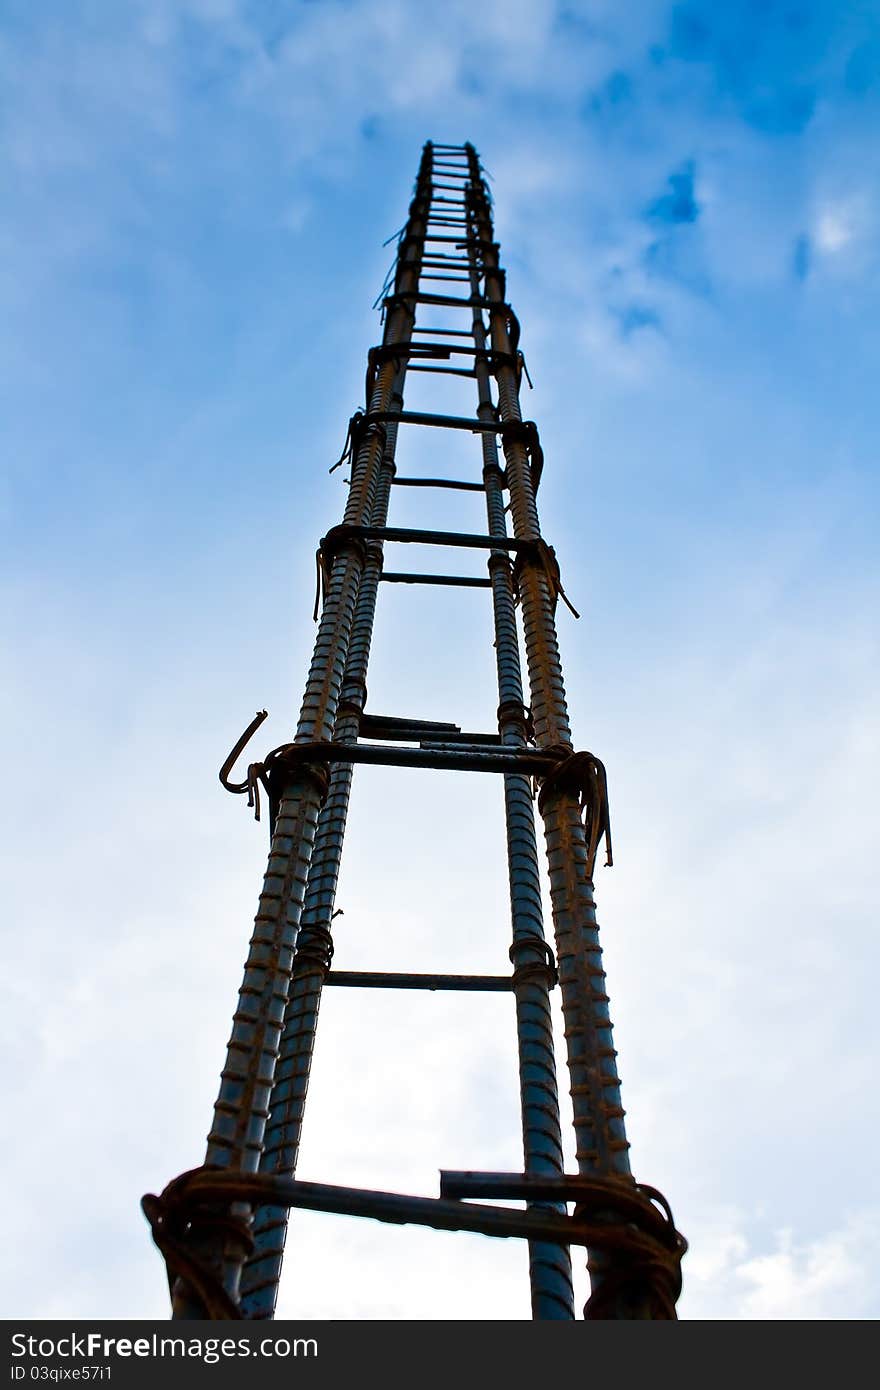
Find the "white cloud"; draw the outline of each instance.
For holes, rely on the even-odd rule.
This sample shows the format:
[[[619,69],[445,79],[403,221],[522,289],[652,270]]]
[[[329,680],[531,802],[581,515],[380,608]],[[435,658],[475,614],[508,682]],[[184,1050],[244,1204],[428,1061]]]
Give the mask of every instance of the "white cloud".
[[[342,490],[324,482],[329,377],[334,439],[359,384],[361,346],[349,343],[351,305],[331,298],[342,262],[366,253],[363,230],[377,209],[342,200],[370,157],[359,123],[379,112],[392,132],[375,146],[376,167],[404,187],[422,139],[474,132],[497,181],[498,223],[538,388],[528,402],[549,444],[542,499],[581,626],[560,616],[577,739],[607,756],[619,865],[599,882],[611,986],[637,1175],[664,1188],[691,1243],[685,1268],[685,1317],[868,1316],[879,1307],[867,1253],[878,1223],[863,1140],[875,1134],[870,903],[877,754],[875,592],[858,523],[873,501],[859,464],[824,448],[810,385],[781,381],[776,359],[769,386],[731,352],[734,334],[644,267],[646,202],[695,140],[693,112],[673,105],[650,111],[638,137],[613,137],[572,116],[580,94],[612,67],[645,48],[645,33],[615,39],[613,5],[581,7],[603,31],[585,50],[553,35],[553,5],[447,5],[442,28],[426,38],[420,6],[384,3],[297,9],[297,28],[270,46],[245,9],[223,0],[191,0],[188,19],[201,22],[199,101],[212,91],[217,138],[200,144],[198,107],[177,67],[181,6],[142,6],[139,26],[73,38],[44,31],[31,64],[16,67],[8,153],[33,201],[9,209],[17,217],[3,272],[43,401],[23,428],[11,502],[23,498],[35,556],[9,590],[5,726],[10,734],[3,841],[17,972],[6,984],[5,1020],[23,1142],[7,1154],[19,1252],[4,1306],[9,1316],[163,1315],[167,1291],[136,1200],[199,1161],[265,851],[264,832],[215,783],[217,764],[257,703],[272,709],[275,742],[286,736],[313,636],[303,591],[311,581],[311,544],[334,518]],[[439,1166],[516,1167],[520,1159],[510,1002],[413,1000],[327,991],[304,1144],[302,1176],[435,1193]],[[94,405],[105,379],[76,373],[84,348],[102,343],[106,365],[119,347],[87,292],[193,186],[223,194],[211,206],[254,202],[250,233],[260,220],[326,236],[333,258],[277,288],[278,321],[264,323],[265,301],[231,335],[235,366],[224,381],[186,393],[181,422],[155,419],[156,396],[133,397],[147,422],[139,445],[124,405],[120,444],[77,412]],[[338,965],[351,968],[506,969],[506,886],[497,787],[452,780],[358,776],[337,922]],[[296,1217],[281,1307],[290,1312],[349,1316],[526,1316],[523,1252],[507,1243]],[[816,232],[827,260],[849,256],[874,225],[869,201],[828,189],[818,174],[784,184],[791,206],[768,205],[778,167],[725,119],[706,130],[697,197],[711,276],[759,312],[761,292],[785,283],[785,251],[817,186]],[[370,680],[372,707],[492,727],[494,703],[487,613],[471,595],[443,603],[384,593]],[[635,332],[627,341],[614,314],[634,302],[658,310],[670,340]],[[51,352],[74,286],[87,309],[76,306],[76,351]],[[301,325],[331,321],[324,341],[291,360]],[[424,457],[464,474],[474,457],[427,445]],[[477,52],[485,90],[463,94],[456,85]],[[136,545],[157,511],[164,524],[147,561]],[[39,430],[49,417],[64,438],[47,463]],[[259,470],[267,435],[283,435],[274,472]],[[417,522],[422,498],[395,499],[396,519]],[[845,410],[830,400],[824,423],[839,443]],[[116,463],[94,482],[88,466],[103,449]],[[357,381],[326,343],[357,356]],[[204,243],[178,250],[190,271]],[[70,375],[71,397],[62,410],[55,396]]]
[[[820,203],[815,215],[814,229],[815,243],[821,255],[823,266],[836,275],[863,280],[872,266],[876,265],[876,237],[878,222],[875,200],[865,191],[828,198]]]
[[[839,251],[853,240],[854,232],[853,222],[850,211],[844,207],[824,209],[818,217],[816,229],[816,240],[821,250],[832,253]]]
[[[685,1263],[687,1286],[681,1314],[699,1319],[777,1320],[853,1320],[875,1316],[880,1292],[875,1256],[880,1228],[880,1209],[873,1207],[857,1210],[845,1223],[808,1240],[797,1241],[790,1230],[775,1231],[770,1239],[748,1239],[741,1224],[725,1228],[723,1221],[703,1232],[711,1235],[711,1256],[687,1255]]]

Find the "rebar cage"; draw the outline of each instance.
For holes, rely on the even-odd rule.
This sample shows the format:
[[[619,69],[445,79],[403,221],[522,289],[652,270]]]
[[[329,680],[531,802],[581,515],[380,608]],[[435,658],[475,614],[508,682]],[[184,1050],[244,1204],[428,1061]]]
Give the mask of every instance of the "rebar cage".
[[[593,895],[593,869],[602,838],[612,859],[605,766],[572,743],[555,623],[558,600],[567,601],[553,548],[541,537],[536,500],[544,462],[537,426],[522,419],[519,391],[525,368],[518,321],[508,302],[483,166],[472,144],[424,146],[407,223],[398,235],[395,263],[381,294],[384,340],[368,354],[364,409],[351,418],[342,459],[351,469],[344,519],[322,538],[318,551],[317,636],[296,735],[232,781],[233,765],[266,714],[257,714],[220,771],[225,787],[247,795],[259,818],[261,787],[268,799],[272,842],[203,1166],[142,1202],[167,1266],[174,1318],[271,1318],[274,1313],[291,1206],[528,1241],[532,1314],[538,1320],[574,1318],[570,1246],[586,1247],[591,1286],[586,1318],[675,1318],[685,1244],[660,1193],[633,1180]],[[298,1181],[295,1174],[322,989],[338,987],[510,991],[515,1003],[524,1160],[522,1173],[443,1172],[437,1199]],[[364,763],[501,774],[503,781],[511,920],[510,972],[491,976],[334,970],[331,928],[354,766]],[[365,709],[371,637],[380,583],[478,587],[491,590],[498,696],[498,732],[469,732],[452,723],[373,714]],[[394,486],[482,492],[487,506],[485,534],[390,528],[387,517]],[[396,476],[396,445],[401,428],[468,431],[480,439],[481,480]],[[408,372],[463,375],[476,381],[476,414],[464,417],[405,410],[404,387]],[[473,549],[487,554],[487,578],[385,570],[386,546],[412,544]],[[550,994],[560,989],[578,1173],[564,1173]],[[555,949],[545,940],[535,818],[535,788],[547,851]],[[464,328],[422,327],[422,309],[459,310]],[[459,282],[459,294],[424,288],[436,282]],[[524,1201],[524,1209],[486,1205],[486,1199]],[[525,649],[527,704],[520,650]]]

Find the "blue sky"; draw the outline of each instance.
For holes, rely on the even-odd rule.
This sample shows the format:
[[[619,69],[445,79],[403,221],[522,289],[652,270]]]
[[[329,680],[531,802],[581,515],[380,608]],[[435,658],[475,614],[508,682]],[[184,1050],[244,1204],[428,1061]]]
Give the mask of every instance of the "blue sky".
[[[10,1316],[162,1316],[165,1281],[136,1202],[200,1159],[266,848],[264,831],[218,788],[216,767],[256,707],[269,707],[268,747],[292,730],[311,646],[315,540],[342,514],[344,483],[327,473],[362,394],[366,350],[381,334],[372,304],[391,258],[381,243],[402,224],[423,140],[474,141],[494,179],[497,230],[535,390],[523,400],[545,443],[542,518],[582,621],[559,615],[576,741],[603,756],[609,771],[616,863],[596,884],[636,1174],[665,1190],[690,1241],[682,1315],[720,1318],[877,1316],[875,964],[877,712],[877,408],[880,38],[876,6],[822,3],[641,4],[447,1],[437,24],[412,0],[151,0],[29,4],[0,4],[4,477],[0,493],[8,785],[2,846],[13,971],[4,986],[16,1122],[7,1180],[18,1194],[18,1263],[4,1304]],[[519,1166],[512,1018],[502,1002],[335,998],[326,998],[300,1176],[435,1193],[437,1167]],[[499,787],[367,770],[356,781],[336,961],[348,967],[503,970],[507,925]],[[523,1252],[487,1241],[298,1216],[280,1310],[319,1316],[527,1316]],[[491,728],[495,706],[488,613],[478,593],[382,592],[370,684],[371,708]],[[403,442],[400,470],[477,472],[475,447],[421,432]],[[400,493],[392,520],[482,529],[476,500]],[[469,382],[435,393],[414,377],[406,403],[469,411]]]

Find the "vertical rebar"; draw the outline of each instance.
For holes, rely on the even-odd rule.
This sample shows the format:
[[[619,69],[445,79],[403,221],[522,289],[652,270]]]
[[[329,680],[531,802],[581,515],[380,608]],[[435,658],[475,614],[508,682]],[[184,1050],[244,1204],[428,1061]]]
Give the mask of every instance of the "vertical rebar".
[[[294,948],[320,808],[328,789],[325,770],[305,765],[291,776],[281,796],[264,881],[208,1142],[205,1166],[252,1172],[258,1170],[291,975]],[[295,742],[332,740],[364,558],[357,544],[339,548],[331,564],[315,647],[296,733]],[[230,1297],[237,1302],[242,1268],[247,1252],[239,1231],[219,1213],[217,1221],[204,1223],[197,1236],[200,1257],[214,1267]],[[382,437],[371,431],[354,457],[344,523],[365,524],[373,514],[383,451]],[[415,290],[431,195],[431,146],[425,145],[403,240],[411,248],[407,267],[401,267],[398,290]],[[386,345],[410,341],[413,311],[401,301],[388,315],[384,337]],[[389,408],[397,367],[389,360],[379,368],[368,409],[382,412]],[[178,1279],[173,1300],[174,1317],[204,1317],[204,1310],[191,1289]],[[247,1207],[238,1207],[235,1214],[246,1217]]]
[[[554,923],[579,1171],[632,1182],[612,1031],[585,834],[577,792],[561,788],[546,797],[543,809]],[[556,596],[545,566],[537,559],[521,566],[518,582],[536,742],[540,749],[572,750],[571,737],[555,625]],[[489,305],[492,348],[511,357],[515,349],[509,334],[510,315],[505,300],[505,281],[498,260],[488,196],[476,151],[469,145],[472,216],[484,273],[485,297]],[[504,437],[506,475],[515,537],[536,542],[541,536],[527,449],[521,441]],[[496,369],[500,420],[521,421],[517,371],[500,358]],[[651,1316],[643,1289],[630,1289],[623,1278],[616,1304],[619,1318]],[[601,1277],[602,1260],[591,1254],[591,1278]]]
[[[260,1166],[260,1172],[295,1176],[321,996],[333,949],[331,929],[352,781],[353,765],[336,764],[332,773],[328,798],[320,813],[293,963],[293,971]],[[382,562],[382,543],[370,542],[361,579],[334,735],[334,741],[356,743],[366,695],[367,669]],[[253,1227],[254,1249],[242,1274],[241,1311],[249,1319],[273,1318],[288,1228],[287,1208],[264,1206],[256,1210]],[[394,467],[397,425],[389,421],[380,477],[370,524],[381,527],[386,524]],[[391,399],[394,409],[402,408],[403,367]]]
[[[544,943],[543,914],[531,785],[527,777],[507,774],[503,778],[512,936],[511,958],[513,969],[525,1173],[560,1178],[564,1170],[555,1057],[549,994],[552,973]],[[526,746],[527,717],[524,703],[511,569],[507,551],[499,546],[490,556],[496,660],[499,700],[499,731],[504,744],[516,747]],[[571,1320],[574,1316],[570,1253],[566,1247],[542,1242],[529,1242],[529,1254],[532,1313],[537,1320]],[[481,437],[489,535],[507,538],[502,479],[495,434],[484,432]],[[486,334],[481,308],[474,307],[472,333],[478,354],[475,368],[478,392],[477,418],[495,421],[488,363],[479,353],[486,349]],[[480,274],[475,245],[469,245],[470,279],[473,298],[480,298]]]

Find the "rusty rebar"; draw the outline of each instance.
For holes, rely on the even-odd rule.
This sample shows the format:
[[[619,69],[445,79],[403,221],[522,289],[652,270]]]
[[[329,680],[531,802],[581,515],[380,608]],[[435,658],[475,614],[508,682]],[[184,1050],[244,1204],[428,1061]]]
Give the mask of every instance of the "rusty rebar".
[[[632,1183],[620,1088],[591,877],[588,873],[588,846],[577,793],[562,786],[542,801],[559,974],[579,1172]],[[536,743],[539,749],[573,750],[555,623],[556,595],[545,567],[536,562],[519,566],[518,581]],[[500,268],[488,196],[475,149],[468,149],[471,174],[473,235],[479,241],[485,300],[489,305],[492,346],[502,355],[512,352],[504,273]],[[535,542],[541,535],[528,454],[523,443],[508,434],[503,443],[514,535]],[[521,420],[517,373],[501,358],[496,372],[499,416],[504,422]],[[651,1317],[652,1299],[642,1287],[629,1287],[623,1278],[609,1316],[628,1318]],[[594,1288],[606,1271],[606,1261],[598,1255],[589,1262]]]
[[[294,958],[292,984],[287,1004],[260,1170],[293,1178],[296,1170],[322,990],[333,952],[331,930],[353,775],[353,763],[337,763],[333,769],[328,797],[320,815]],[[367,554],[357,601],[334,735],[335,742],[356,745],[366,693],[367,668],[382,560],[381,542],[375,540]],[[242,1313],[253,1320],[273,1317],[288,1230],[288,1208],[267,1206],[257,1209],[254,1221],[254,1249],[244,1270],[241,1293]],[[394,468],[395,425],[388,428],[380,478],[374,503],[373,524],[383,527],[387,513]],[[402,401],[403,368],[396,384],[394,399]]]
[[[205,1166],[249,1172],[259,1168],[292,970],[294,950],[320,809],[328,788],[326,774],[302,764],[281,794],[264,882],[207,1148]],[[330,567],[323,608],[294,742],[332,740],[365,557],[361,546],[340,547]],[[249,1251],[239,1232],[247,1213],[245,1208],[231,1229],[222,1216],[214,1230],[198,1236],[198,1258],[211,1267],[231,1300],[238,1301],[241,1273]],[[355,457],[343,523],[361,526],[373,519],[384,445],[383,438],[374,432],[365,438]],[[431,152],[425,148],[405,234],[419,246],[426,230],[430,202]],[[388,411],[398,369],[388,360],[378,370],[368,409]],[[414,315],[404,301],[387,316],[385,342],[408,342]],[[183,1278],[177,1280],[173,1303],[175,1317],[202,1317],[203,1309]],[[418,260],[401,274],[399,289],[405,292],[418,284]]]

